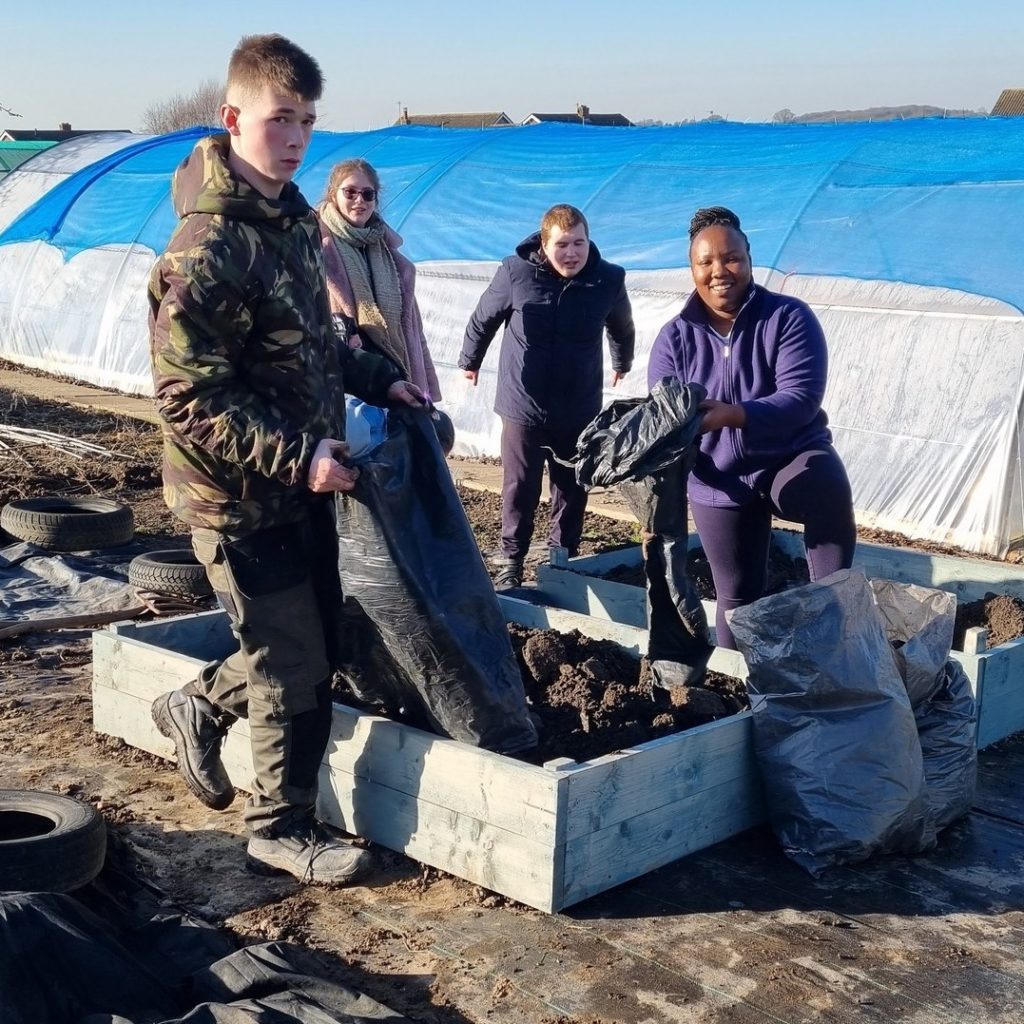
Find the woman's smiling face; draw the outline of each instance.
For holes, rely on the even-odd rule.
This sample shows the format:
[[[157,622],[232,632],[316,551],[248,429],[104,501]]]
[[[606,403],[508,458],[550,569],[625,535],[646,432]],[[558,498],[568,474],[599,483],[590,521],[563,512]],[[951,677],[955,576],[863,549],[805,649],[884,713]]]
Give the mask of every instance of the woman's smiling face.
[[[731,318],[741,307],[750,289],[752,272],[750,256],[744,236],[732,227],[716,224],[703,229],[693,240],[690,247],[690,265],[697,293],[707,308],[719,316]]]

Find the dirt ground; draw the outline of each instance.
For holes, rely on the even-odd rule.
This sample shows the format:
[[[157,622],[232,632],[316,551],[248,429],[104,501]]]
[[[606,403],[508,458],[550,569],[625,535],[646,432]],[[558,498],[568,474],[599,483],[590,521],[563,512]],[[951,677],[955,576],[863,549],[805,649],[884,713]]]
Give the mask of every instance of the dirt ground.
[[[960,970],[964,956],[929,931],[906,931],[889,951],[890,933],[860,933],[827,902],[790,926],[789,896],[757,917],[761,875],[748,865],[729,866],[730,852],[689,866],[695,877],[690,910],[658,922],[659,911],[615,906],[615,895],[594,917],[552,918],[379,848],[378,869],[365,886],[350,891],[299,887],[289,879],[257,877],[244,871],[240,800],[225,814],[210,811],[190,798],[172,765],[91,731],[91,631],[82,629],[0,640],[0,756],[4,787],[45,789],[87,800],[102,812],[109,826],[110,853],[103,877],[140,879],[165,905],[227,930],[242,944],[274,939],[296,942],[321,955],[329,976],[364,992],[415,1021],[436,1024],[495,1021],[505,1024],[588,1024],[680,1020],[710,1022],[796,1019],[752,1014],[746,1002],[719,998],[734,976],[765,990],[759,1004],[769,1007],[820,999],[823,1006],[842,988],[834,978],[771,966],[802,955],[813,939],[820,956],[831,943],[858,966],[905,963],[911,945],[916,971]],[[186,533],[164,508],[159,485],[159,443],[156,430],[138,422],[27,399],[0,385],[0,423],[59,432],[100,444],[125,457],[75,459],[56,447],[0,446],[0,506],[16,497],[58,493],[115,497],[132,505],[139,544],[154,548],[185,545]],[[584,744],[565,756],[586,757],[610,704],[627,708],[651,693],[639,665],[564,637],[516,631],[514,641],[533,690],[546,680],[546,701],[537,711],[553,733],[561,720]],[[703,991],[680,976],[670,994],[654,989],[670,978],[643,928],[646,913],[655,928],[677,928],[679,950],[702,950]],[[672,731],[695,714],[695,701],[716,699],[733,711],[740,699],[732,680],[713,681],[703,698],[684,695],[661,700],[654,719],[628,728]],[[464,502],[483,552],[497,545],[497,498],[481,492],[463,492]],[[588,515],[583,552],[636,542],[632,526]],[[724,944],[719,965],[710,920],[737,919],[746,942],[742,955]],[[751,884],[736,885],[735,898],[710,918],[699,911],[716,908],[705,894],[752,869]],[[873,1019],[884,1019],[885,993],[850,997]],[[1007,975],[1013,968],[993,932],[991,958]],[[772,845],[755,836],[742,846],[756,858]],[[656,896],[641,891],[622,898],[652,907]],[[603,981],[628,968],[629,986]],[[601,739],[601,745],[631,742],[629,733]],[[571,1009],[586,993],[586,1013]],[[791,891],[804,891],[805,881],[794,880]],[[613,938],[597,941],[599,926]],[[684,931],[692,913],[695,933]]]

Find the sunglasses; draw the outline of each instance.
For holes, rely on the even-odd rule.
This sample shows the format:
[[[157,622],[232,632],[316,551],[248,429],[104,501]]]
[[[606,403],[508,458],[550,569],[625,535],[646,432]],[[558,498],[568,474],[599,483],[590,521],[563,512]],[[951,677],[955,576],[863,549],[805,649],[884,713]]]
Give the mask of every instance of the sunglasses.
[[[341,191],[345,198],[350,201],[355,200],[359,195],[366,202],[374,202],[377,197],[377,190],[370,188],[366,188],[360,189],[352,187],[343,187]]]

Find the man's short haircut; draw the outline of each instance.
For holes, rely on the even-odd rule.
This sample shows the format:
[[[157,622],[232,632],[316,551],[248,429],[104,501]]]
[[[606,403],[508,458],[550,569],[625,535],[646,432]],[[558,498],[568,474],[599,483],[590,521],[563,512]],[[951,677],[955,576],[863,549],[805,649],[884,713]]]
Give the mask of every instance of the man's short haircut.
[[[744,240],[748,253],[750,249],[749,240],[741,228],[740,218],[732,211],[724,207],[699,208],[692,217],[689,228],[689,238],[691,246],[699,233],[709,227],[714,226],[723,226],[735,230]]]
[[[568,204],[557,204],[549,209],[542,218],[540,229],[542,245],[546,244],[552,230],[557,226],[563,231],[568,231],[582,223],[589,240],[589,225],[583,213],[577,208]]]
[[[282,93],[306,101],[319,101],[323,90],[323,76],[318,62],[295,44],[278,34],[244,36],[234,50],[229,61],[226,92],[230,96],[240,92],[249,96],[258,94],[268,85]]]

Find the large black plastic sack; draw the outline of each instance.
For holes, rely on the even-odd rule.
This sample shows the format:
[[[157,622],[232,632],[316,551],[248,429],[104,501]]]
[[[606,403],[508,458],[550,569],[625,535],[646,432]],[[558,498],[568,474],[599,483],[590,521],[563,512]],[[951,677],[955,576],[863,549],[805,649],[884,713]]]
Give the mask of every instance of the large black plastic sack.
[[[872,580],[870,586],[912,705],[923,755],[927,804],[933,830],[937,832],[967,813],[973,802],[977,781],[976,706],[969,681],[961,665],[949,659],[955,623],[957,601],[953,593],[887,580]]]
[[[686,486],[689,472],[687,458],[683,456],[666,469],[640,480],[620,483],[619,490],[644,529],[643,549],[649,636],[647,653],[654,682],[661,687],[696,686],[702,682],[713,647],[709,640],[706,613],[687,571],[688,527]]]
[[[653,386],[648,397],[619,400],[609,404],[581,433],[577,442],[575,462],[577,481],[586,488],[611,485],[627,480],[638,480],[666,469],[686,456],[698,433],[700,424],[699,405],[706,397],[706,390],[699,384],[683,384],[677,378],[665,377]]]
[[[935,841],[926,799],[922,752],[912,708],[865,577],[845,569],[822,580],[770,596],[735,610],[729,618],[737,644],[748,664],[755,754],[765,787],[770,820],[786,854],[814,875],[834,865],[859,861],[879,852],[917,853]]]
[[[576,448],[576,476],[584,487],[616,484],[644,530],[643,548],[649,631],[648,657],[655,682],[665,687],[698,685],[702,681],[711,652],[705,611],[687,572],[688,529],[687,482],[701,419],[699,405],[707,393],[700,385],[684,385],[674,378],[665,378],[656,384],[648,397],[614,401],[583,430]]]
[[[386,440],[359,462],[360,477],[354,490],[339,496],[336,503],[340,569],[346,623],[340,645],[348,665],[343,670],[358,697],[407,714],[445,736],[506,754],[533,747],[538,740],[503,614],[449,472],[431,418],[420,411],[389,410]]]

